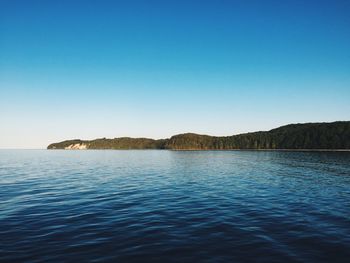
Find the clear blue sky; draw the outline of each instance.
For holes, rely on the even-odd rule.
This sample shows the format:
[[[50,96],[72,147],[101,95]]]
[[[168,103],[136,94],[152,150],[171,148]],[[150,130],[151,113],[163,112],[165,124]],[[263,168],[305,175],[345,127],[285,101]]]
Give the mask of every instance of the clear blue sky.
[[[262,1],[258,0],[226,1],[86,1],[62,0],[58,1],[0,0],[0,148],[43,148],[52,142],[75,138],[90,139],[98,137],[140,136],[158,138],[170,136],[177,133],[192,132],[216,135],[230,135],[248,131],[265,130],[289,123],[350,120],[350,1],[299,1]]]

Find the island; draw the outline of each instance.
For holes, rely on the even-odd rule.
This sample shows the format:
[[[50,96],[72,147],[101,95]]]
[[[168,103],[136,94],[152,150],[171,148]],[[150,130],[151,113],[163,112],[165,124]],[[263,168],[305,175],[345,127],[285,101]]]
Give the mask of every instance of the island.
[[[136,138],[124,137],[109,139],[103,138],[92,140],[83,140],[77,139],[64,141],[50,144],[46,149],[114,149],[118,150],[127,149],[157,149],[180,150],[285,150],[350,150],[350,121],[337,121],[328,123],[314,123],[292,124],[287,125],[267,131],[261,131],[228,136],[215,136],[203,135],[192,133],[187,133],[175,135],[167,139]]]

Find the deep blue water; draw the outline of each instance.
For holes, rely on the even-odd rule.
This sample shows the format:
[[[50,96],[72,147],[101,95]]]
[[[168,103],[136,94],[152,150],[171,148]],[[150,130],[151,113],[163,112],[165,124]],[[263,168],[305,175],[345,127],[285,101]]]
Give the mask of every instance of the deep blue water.
[[[0,150],[0,262],[350,262],[350,152],[279,152],[257,151],[163,151],[159,150],[137,151],[90,151]]]

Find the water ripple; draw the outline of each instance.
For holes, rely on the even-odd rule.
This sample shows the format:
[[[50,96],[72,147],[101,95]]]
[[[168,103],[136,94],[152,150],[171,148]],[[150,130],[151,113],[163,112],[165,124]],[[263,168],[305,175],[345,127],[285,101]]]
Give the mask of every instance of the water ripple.
[[[0,150],[0,262],[233,262],[347,262],[350,255],[350,153],[333,153],[229,151],[197,152],[150,151],[11,151]]]

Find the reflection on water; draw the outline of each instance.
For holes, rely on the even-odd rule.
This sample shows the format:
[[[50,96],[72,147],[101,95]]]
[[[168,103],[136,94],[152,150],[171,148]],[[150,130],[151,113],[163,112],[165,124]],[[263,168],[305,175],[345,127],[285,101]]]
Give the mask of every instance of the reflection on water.
[[[196,151],[90,151],[0,150],[0,262],[172,262],[230,262],[234,261],[255,262],[297,261],[304,262],[348,262],[350,255],[350,152],[326,152]]]

